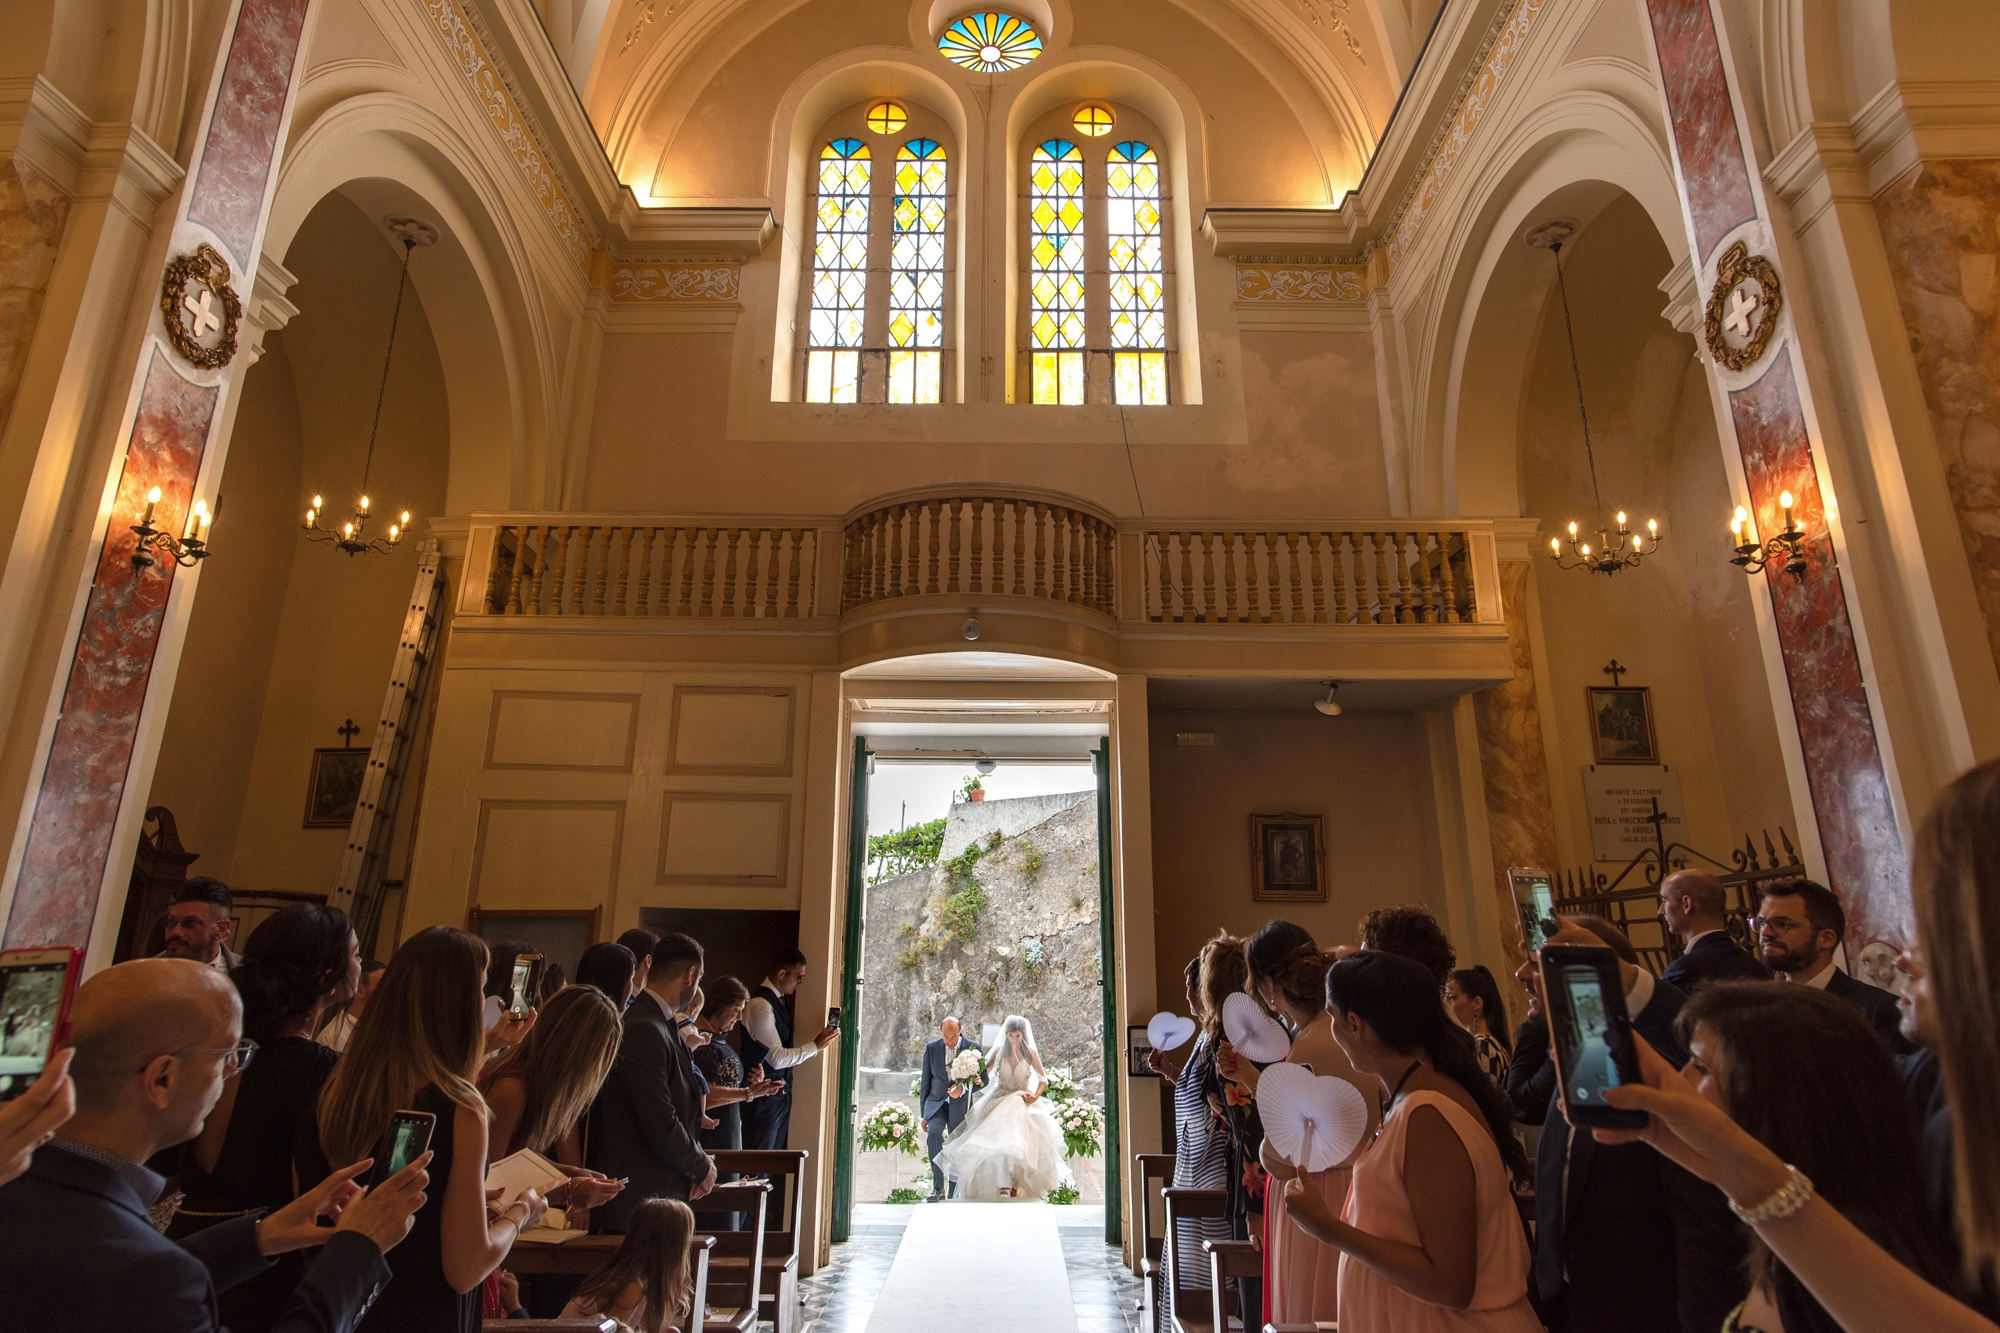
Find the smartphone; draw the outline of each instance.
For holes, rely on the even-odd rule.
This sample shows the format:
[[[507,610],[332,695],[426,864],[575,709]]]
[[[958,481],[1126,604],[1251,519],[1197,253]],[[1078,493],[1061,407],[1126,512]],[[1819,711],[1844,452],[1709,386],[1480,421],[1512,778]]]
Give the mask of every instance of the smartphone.
[[[373,1155],[373,1164],[364,1184],[371,1187],[394,1176],[427,1149],[435,1126],[436,1117],[430,1113],[411,1110],[399,1110],[393,1113],[389,1126],[378,1143]]]
[[[1550,876],[1545,871],[1523,868],[1509,868],[1508,876],[1528,952],[1537,955],[1546,945],[1548,935],[1557,929],[1554,907],[1554,895]]]
[[[518,954],[514,959],[510,989],[511,997],[508,1012],[515,1015],[526,1014],[532,1006],[532,1002],[543,956],[539,954]]]
[[[826,1023],[828,1027],[838,1028],[840,1024],[841,1011],[839,1006],[833,1006],[828,1009]]]
[[[1617,957],[1609,948],[1549,946],[1540,950],[1540,965],[1564,1112],[1572,1125],[1611,1128],[1642,1128],[1649,1122],[1646,1112],[1614,1109],[1603,1098],[1608,1089],[1642,1081]]]
[[[81,969],[82,951],[67,947],[0,951],[0,1103],[23,1095],[39,1077],[51,1057],[69,1036],[69,1010]]]

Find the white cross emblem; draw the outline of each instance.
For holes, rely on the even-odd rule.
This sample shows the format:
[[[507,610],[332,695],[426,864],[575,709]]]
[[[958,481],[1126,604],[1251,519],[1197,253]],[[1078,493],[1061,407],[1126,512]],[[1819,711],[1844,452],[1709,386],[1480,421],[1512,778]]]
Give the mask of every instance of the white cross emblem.
[[[1760,298],[1747,292],[1740,284],[1731,293],[1729,299],[1729,312],[1724,322],[1724,330],[1747,340],[1751,335],[1751,313],[1760,303]]]
[[[192,318],[194,336],[198,338],[220,327],[222,319],[211,309],[212,291],[204,285],[196,295],[184,295],[182,305]]]

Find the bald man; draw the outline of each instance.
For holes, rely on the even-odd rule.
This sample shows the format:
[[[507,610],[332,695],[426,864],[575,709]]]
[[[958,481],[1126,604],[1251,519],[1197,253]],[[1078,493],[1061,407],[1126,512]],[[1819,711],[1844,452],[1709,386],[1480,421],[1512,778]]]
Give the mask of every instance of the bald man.
[[[371,1164],[366,1160],[338,1173],[285,1208],[227,1220],[176,1243],[159,1236],[147,1215],[165,1182],[142,1164],[158,1150],[196,1136],[226,1082],[254,1053],[254,1044],[241,1042],[241,1004],[229,979],[209,966],[186,960],[146,959],[108,967],[78,988],[72,1011],[74,1114],[36,1154],[26,1174],[0,1188],[0,1326],[114,1333],[139,1328],[166,1333],[220,1333],[215,1294],[266,1268],[277,1253],[324,1245],[275,1328],[276,1333],[343,1333],[355,1325],[391,1274],[381,1255],[403,1238],[424,1198],[428,1153],[392,1179],[365,1193],[352,1179]],[[321,1216],[338,1218],[331,1232],[317,1224]]]
[[[1723,885],[1711,875],[1699,870],[1682,870],[1666,876],[1659,889],[1660,914],[1668,929],[1683,939],[1685,951],[1664,969],[1663,978],[1690,994],[1708,982],[1723,980],[1771,980],[1771,970],[1759,959],[1733,942],[1726,929],[1727,893]]]

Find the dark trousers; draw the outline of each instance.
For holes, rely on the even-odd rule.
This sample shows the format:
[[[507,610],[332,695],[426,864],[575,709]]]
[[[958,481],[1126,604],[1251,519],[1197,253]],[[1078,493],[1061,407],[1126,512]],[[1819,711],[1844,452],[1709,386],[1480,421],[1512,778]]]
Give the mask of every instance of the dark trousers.
[[[948,1099],[934,1112],[925,1117],[928,1123],[927,1137],[927,1158],[931,1166],[933,1181],[933,1194],[948,1193],[955,1195],[955,1182],[947,1183],[937,1160],[941,1151],[948,1130],[955,1133],[964,1121],[970,1099],[970,1094],[953,1099]]]
[[[790,1090],[788,1086],[784,1091],[743,1104],[743,1149],[754,1151],[767,1151],[787,1148],[790,1107]]]

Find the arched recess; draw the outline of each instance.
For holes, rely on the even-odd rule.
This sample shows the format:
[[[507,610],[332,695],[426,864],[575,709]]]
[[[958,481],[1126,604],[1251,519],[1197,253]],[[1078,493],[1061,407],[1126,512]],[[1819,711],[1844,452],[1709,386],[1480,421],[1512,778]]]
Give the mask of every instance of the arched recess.
[[[1012,201],[1023,193],[1021,139],[1028,126],[1063,102],[1096,99],[1124,102],[1139,109],[1162,130],[1171,197],[1167,211],[1174,268],[1174,346],[1179,350],[1179,377],[1173,388],[1175,403],[1198,406],[1203,400],[1193,232],[1207,206],[1204,124],[1200,104],[1186,84],[1161,65],[1133,52],[1106,48],[1076,48],[1029,67],[1038,72],[1007,105],[1002,141],[988,147],[1005,164],[1003,201]],[[1019,333],[1016,327],[1023,237],[1011,207],[989,214],[988,223],[1004,228],[1004,298],[999,309],[983,311],[987,331],[1003,350],[1009,401],[1025,401],[1014,382]]]
[[[428,111],[400,98],[381,97],[352,100],[313,124],[291,147],[278,185],[265,244],[266,253],[282,256],[308,213],[328,193],[339,189],[376,218],[402,211],[434,224],[440,240],[412,264],[411,280],[432,315],[450,410],[450,468],[447,505],[450,513],[547,507],[560,495],[559,462],[549,447],[549,405],[556,398],[554,359],[537,295],[520,279],[536,265],[499,189],[456,135]]]
[[[957,143],[946,186],[955,203],[955,230],[949,241],[953,257],[952,330],[949,336],[959,363],[954,378],[963,401],[967,350],[966,287],[968,245],[978,246],[979,230],[968,222],[983,197],[976,183],[984,179],[983,147],[968,131],[971,111],[957,89],[895,47],[842,52],[817,63],[792,83],[775,109],[771,129],[769,197],[778,202],[780,249],[770,392],[771,401],[790,401],[794,396],[798,331],[790,314],[798,308],[805,261],[816,234],[808,203],[814,187],[820,129],[840,108],[872,97],[889,96],[924,107],[947,122]]]

